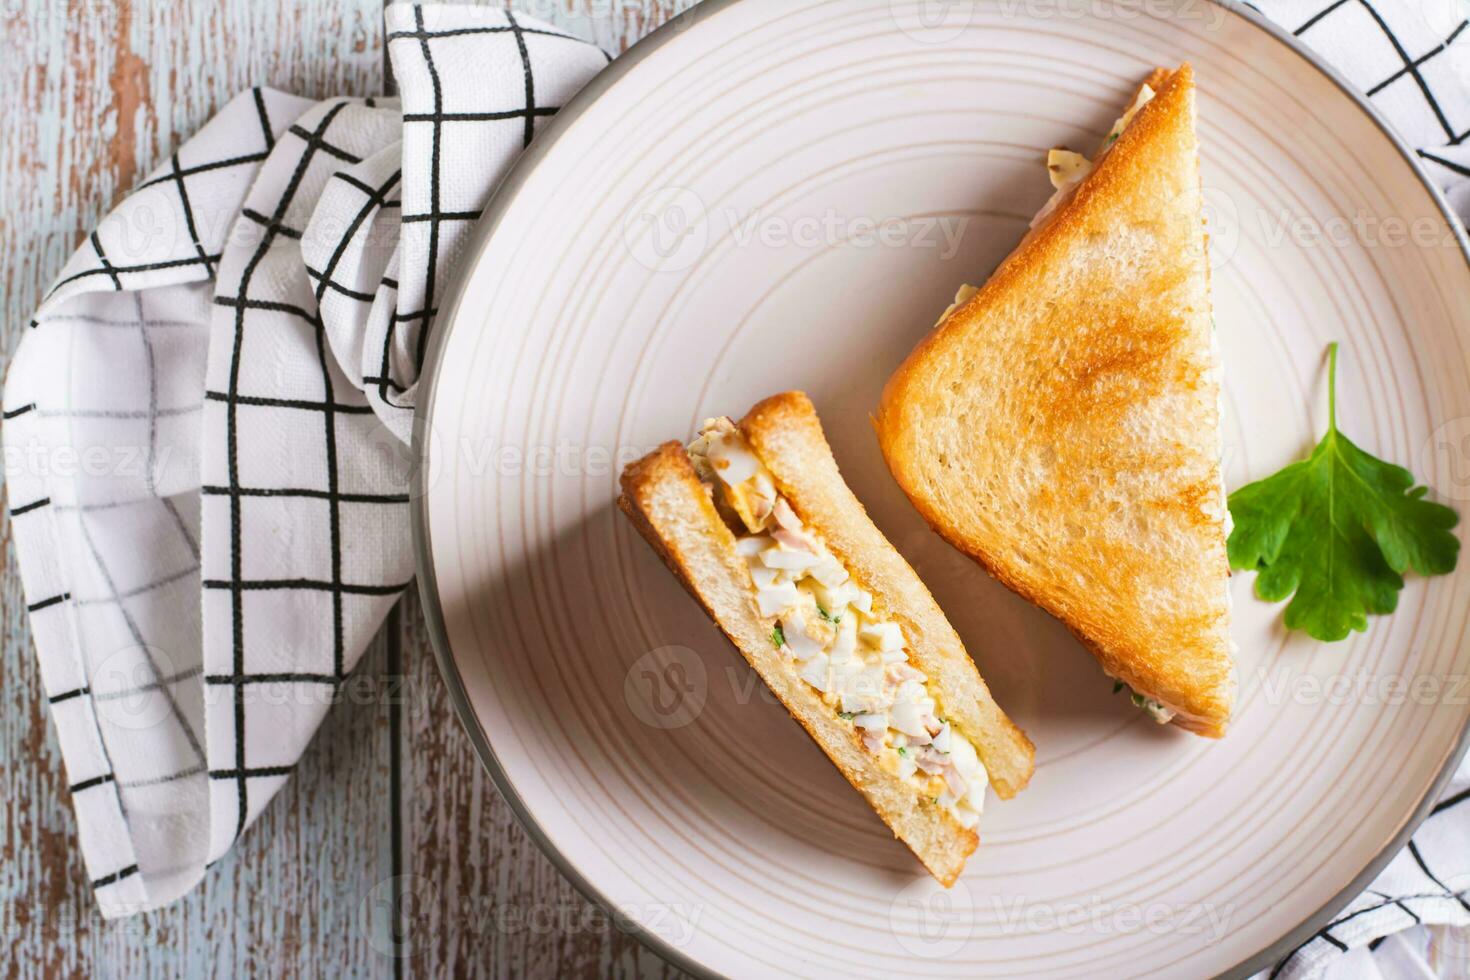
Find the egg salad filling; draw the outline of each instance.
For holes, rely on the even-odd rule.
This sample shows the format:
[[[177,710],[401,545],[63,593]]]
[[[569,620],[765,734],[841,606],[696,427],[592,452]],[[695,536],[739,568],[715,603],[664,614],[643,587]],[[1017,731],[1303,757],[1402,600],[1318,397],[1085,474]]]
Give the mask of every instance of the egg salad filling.
[[[1091,172],[1144,105],[1154,97],[1155,92],[1149,85],[1143,84],[1124,113],[1116,120],[1095,157],[1090,159],[1079,153],[1063,147],[1048,150],[1047,167],[1049,176],[1055,192],[1029,224],[1032,229],[1043,223],[1072,192]]]
[[[788,668],[850,724],[866,750],[876,755],[882,768],[908,782],[968,829],[978,824],[988,786],[988,774],[973,745],[946,721],[927,675],[912,664],[900,624],[885,617],[871,593],[859,585],[813,530],[807,528],[776,488],[771,474],[728,418],[707,420],[687,450],[695,469],[737,537],[737,550],[746,562],[755,588],[758,613],[772,622],[770,638]]]
[[[1123,682],[1115,679],[1114,694],[1123,689],[1128,688],[1131,700],[1134,705],[1146,711],[1158,724],[1166,724],[1172,721],[1176,713],[1158,701],[1140,694],[1130,688]]]

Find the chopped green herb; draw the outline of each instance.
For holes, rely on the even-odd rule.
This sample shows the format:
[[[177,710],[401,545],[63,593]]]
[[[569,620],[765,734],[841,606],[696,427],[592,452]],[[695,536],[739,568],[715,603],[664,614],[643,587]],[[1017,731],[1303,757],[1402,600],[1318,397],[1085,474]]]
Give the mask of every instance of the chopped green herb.
[[[1256,571],[1255,594],[1271,603],[1291,598],[1283,618],[1287,629],[1302,629],[1319,641],[1336,641],[1367,628],[1367,614],[1389,614],[1396,608],[1405,572],[1411,569],[1425,576],[1445,574],[1456,567],[1460,543],[1452,532],[1459,518],[1452,508],[1424,499],[1428,488],[1418,485],[1408,469],[1377,459],[1354,444],[1337,429],[1335,376],[1338,344],[1329,344],[1328,395],[1329,419],[1327,432],[1307,459],[1292,463],[1274,475],[1242,487],[1229,496],[1229,506],[1235,525],[1227,544],[1231,568]]]
[[[774,646],[779,649],[785,645],[784,633],[781,626],[777,625],[773,629],[771,636],[771,640]]]
[[[1126,687],[1122,681],[1115,680],[1112,692],[1114,694],[1118,693]]]
[[[841,616],[832,616],[828,610],[818,603],[816,607],[820,617],[826,621],[835,624],[840,624],[841,620]]]
[[[1116,132],[1114,133],[1110,133],[1106,141],[1106,146],[1111,146],[1118,138],[1121,132]]]
[[[852,720],[856,715],[852,712],[848,712],[844,711],[839,713],[839,717],[845,720]]]
[[[897,754],[902,757],[907,757],[908,751],[906,747],[898,747],[897,750]]]

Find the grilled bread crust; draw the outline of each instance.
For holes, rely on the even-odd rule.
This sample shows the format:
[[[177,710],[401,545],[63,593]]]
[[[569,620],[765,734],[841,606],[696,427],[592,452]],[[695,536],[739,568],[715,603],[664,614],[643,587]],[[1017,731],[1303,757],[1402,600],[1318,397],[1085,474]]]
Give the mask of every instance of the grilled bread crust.
[[[855,729],[784,665],[770,637],[776,620],[758,615],[750,574],[735,549],[736,538],[715,508],[681,444],[671,441],[624,470],[619,506],[802,727],[932,875],[948,888],[957,878],[979,838],[907,782],[884,770],[875,756],[864,749]],[[1007,798],[1026,785],[1034,751],[1024,735],[998,710],[956,637],[952,648],[934,649],[932,636],[950,628],[916,576],[878,532],[841,479],[809,400],[797,392],[760,402],[739,425],[770,470],[792,507],[902,626],[917,666],[962,658],[974,681],[943,692],[952,723],[975,742],[999,795]],[[858,560],[847,549],[854,543],[887,550],[892,557]],[[895,569],[910,596],[890,592],[893,583],[881,575]],[[968,707],[965,700],[983,696],[987,706]],[[818,478],[799,471],[809,464],[819,468]],[[963,669],[949,665],[939,683]],[[919,619],[905,613],[911,603],[922,611]],[[986,752],[991,743],[1006,747],[1003,752]],[[782,425],[800,429],[787,439]],[[795,483],[786,482],[792,472],[800,473]],[[835,480],[837,486],[820,486],[822,480]]]
[[[915,571],[879,530],[842,477],[810,400],[798,391],[773,396],[755,405],[739,425],[751,446],[764,461],[798,516],[821,535],[828,547],[858,581],[880,599],[886,616],[899,623],[909,643],[912,662],[936,684],[943,696],[940,713],[974,744],[998,796],[1008,800],[1027,785],[1034,768],[1034,745],[998,706],[952,625]]]
[[[1014,591],[1056,616],[1093,652],[1107,672],[1176,712],[1175,723],[1204,736],[1223,735],[1236,689],[1229,633],[1226,503],[1221,476],[1220,380],[1211,313],[1191,69],[1187,63],[1158,81],[1158,89],[1074,193],[1025,239],[980,291],[923,340],[888,381],[873,423],[892,475],[933,528]]]

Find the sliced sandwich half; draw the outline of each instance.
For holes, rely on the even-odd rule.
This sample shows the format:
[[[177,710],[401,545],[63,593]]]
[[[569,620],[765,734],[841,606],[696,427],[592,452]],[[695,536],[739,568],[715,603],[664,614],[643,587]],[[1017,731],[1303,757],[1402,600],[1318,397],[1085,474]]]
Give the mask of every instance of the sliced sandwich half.
[[[1091,160],[1069,150],[1053,150],[1048,163],[1056,190],[1025,238],[982,288],[964,288],[950,311],[889,379],[874,420],[883,452],[897,481],[933,528],[1013,590],[1060,618],[1154,717],[1213,738],[1224,734],[1235,696],[1226,551],[1229,522],[1221,470],[1221,370],[1211,313],[1191,69],[1187,63],[1175,71],[1158,70],[1139,91]]]
[[[943,885],[951,886],[979,841],[976,832],[988,787],[1007,799],[1025,787],[1033,770],[1034,746],[997,705],[946,617],[914,571],[878,530],[842,478],[811,402],[798,391],[762,400],[738,424],[727,418],[709,420],[688,448],[672,441],[624,470],[619,505],[777,697],[893,831]]]

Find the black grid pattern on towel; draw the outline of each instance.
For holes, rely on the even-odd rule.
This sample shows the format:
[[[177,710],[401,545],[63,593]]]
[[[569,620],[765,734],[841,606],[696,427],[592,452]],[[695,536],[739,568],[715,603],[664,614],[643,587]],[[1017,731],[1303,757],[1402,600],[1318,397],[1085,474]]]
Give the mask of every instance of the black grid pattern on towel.
[[[560,31],[527,25],[512,10],[499,11],[504,23],[436,28],[426,25],[424,6],[414,8],[414,29],[390,31],[386,39],[390,45],[413,45],[428,76],[433,99],[429,111],[404,111],[405,138],[417,126],[430,129],[430,157],[427,211],[411,211],[406,206],[400,220],[405,224],[427,223],[429,227],[423,302],[409,309],[398,309],[384,344],[381,370],[364,381],[378,387],[380,398],[390,405],[389,393],[401,394],[418,379],[437,307],[447,251],[445,225],[455,225],[466,229],[482,215],[480,207],[459,209],[444,208],[446,170],[464,161],[454,159],[455,126],[463,124],[516,126],[522,148],[530,144],[536,133],[537,120],[553,116],[561,106],[539,103],[534,56],[527,38],[557,38],[580,46],[586,43]],[[447,108],[444,86],[436,59],[436,45],[450,44],[469,36],[496,37],[513,46],[522,72],[521,105],[505,107],[502,92],[485,93],[499,101],[479,107]],[[413,379],[395,378],[389,363],[399,329],[407,331],[405,349],[413,351]]]
[[[203,495],[228,498],[230,538],[229,578],[205,578],[202,589],[228,592],[230,600],[232,670],[226,674],[207,674],[205,684],[230,690],[232,708],[234,757],[229,764],[212,766],[208,777],[236,783],[236,838],[248,823],[251,779],[285,776],[290,766],[252,766],[247,756],[247,686],[287,681],[335,686],[345,677],[344,597],[350,595],[393,595],[407,584],[367,585],[343,581],[342,503],[365,501],[369,495],[342,493],[339,484],[338,416],[371,412],[366,405],[342,402],[334,388],[331,356],[317,311],[294,304],[251,295],[254,275],[278,239],[299,238],[301,231],[288,226],[285,220],[317,155],[348,163],[359,162],[358,156],[332,141],[332,128],[350,101],[334,103],[310,130],[294,124],[283,138],[296,141],[294,169],[269,216],[244,210],[244,217],[261,228],[260,238],[242,272],[233,296],[217,295],[214,304],[233,311],[233,330],[227,390],[206,392],[206,400],[225,403],[227,485],[204,485]],[[329,672],[251,673],[246,662],[245,594],[253,591],[282,591],[327,592],[331,598],[332,634],[332,668]],[[245,577],[243,559],[244,501],[262,497],[324,500],[328,507],[330,573],[326,579],[253,579]],[[320,416],[325,448],[325,487],[257,487],[242,481],[241,409],[249,407],[308,413]],[[241,389],[246,337],[253,325],[252,315],[273,316],[284,314],[307,324],[313,332],[324,397],[320,400],[290,399],[252,394]],[[400,502],[385,496],[380,502]]]
[[[401,207],[401,201],[388,197],[401,183],[402,169],[393,171],[379,186],[374,187],[344,172],[339,172],[334,176],[363,194],[362,204],[354,214],[323,270],[308,269],[308,274],[313,281],[315,294],[320,305],[328,290],[358,302],[371,305],[377,298],[376,294],[353,289],[335,280],[333,276],[359,229],[369,222],[380,209]],[[360,383],[377,387],[379,399],[386,404],[411,410],[412,406],[397,405],[389,398],[389,388],[395,393],[402,393],[406,388],[392,377],[391,351],[394,333],[391,327],[386,331],[380,364],[377,374],[364,376]],[[379,287],[396,290],[396,283],[385,277]],[[395,314],[393,324],[400,322]]]
[[[1419,924],[1424,921],[1447,921],[1457,910],[1470,914],[1470,888],[1454,889],[1444,879],[1444,874],[1436,870],[1435,853],[1422,839],[1435,832],[1434,822],[1445,814],[1470,812],[1470,788],[1446,797],[1436,804],[1405,850],[1395,861],[1410,860],[1421,878],[1423,887],[1410,893],[1391,895],[1370,888],[1320,930],[1297,946],[1270,971],[1268,980],[1287,980],[1295,975],[1305,953],[1323,949],[1343,953],[1364,942],[1360,938],[1354,943],[1349,931],[1375,936],[1367,944],[1373,949],[1386,936]],[[1439,854],[1441,860],[1459,856]],[[1449,915],[1435,910],[1449,908]]]
[[[96,265],[65,274],[51,286],[46,295],[47,300],[69,284],[96,277],[107,277],[114,292],[137,287],[138,283],[127,281],[136,275],[199,266],[206,275],[213,275],[221,253],[208,251],[200,235],[200,225],[190,190],[191,177],[206,180],[220,170],[243,167],[254,168],[264,159],[274,144],[264,94],[259,88],[253,90],[253,102],[265,139],[265,147],[260,150],[187,166],[181,165],[178,155],[173,155],[166,170],[151,177],[136,188],[134,192],[161,185],[172,184],[179,202],[186,231],[194,254],[136,262],[118,262],[106,251],[97,230],[88,237],[96,258]]]
[[[12,488],[10,516],[38,542],[62,527],[102,571],[82,579],[44,578],[28,595],[37,623],[59,635],[79,616],[90,617],[127,642],[134,674],[121,678],[77,670],[54,675],[49,700],[61,726],[104,733],[106,717],[125,698],[147,699],[175,745],[128,746],[129,758],[108,758],[106,743],[77,758],[71,774],[83,840],[103,840],[89,869],[95,885],[121,903],[147,891],[143,879],[172,870],[151,827],[141,849],[133,824],[164,817],[205,818],[209,859],[219,857],[294,767],[300,741],[278,736],[269,719],[290,720],[296,708],[259,695],[261,684],[336,688],[383,609],[411,583],[401,547],[379,555],[360,536],[398,523],[391,510],[410,501],[378,437],[411,414],[418,369],[448,275],[490,188],[480,176],[502,168],[603,60],[583,41],[508,11],[401,7],[386,14],[395,55],[417,62],[419,97],[409,113],[371,112],[375,100],[330,99],[317,105],[265,89],[247,92],[138,186],[150,208],[165,204],[174,235],[144,251],[122,233],[131,199],[81,243],[31,323],[38,351],[76,329],[139,357],[166,382],[144,391],[140,363],[97,393],[121,402],[56,403],[40,387],[6,403],[7,434],[67,416],[109,432],[130,426],[168,476],[106,494],[65,495],[40,482]],[[156,606],[185,603],[193,589],[203,591],[202,662],[169,662],[174,651],[194,652],[187,627]],[[179,351],[190,339],[174,328],[201,330],[209,347],[205,391],[181,385]],[[203,481],[166,466],[167,451],[181,446],[184,465],[202,464]],[[186,439],[198,414],[204,434],[198,453]],[[155,659],[150,644],[162,622],[169,642]],[[389,148],[411,145],[406,172]],[[367,349],[349,347],[367,318]],[[298,531],[291,539],[261,533],[266,527]],[[156,797],[129,791],[162,783]],[[397,233],[395,251],[375,232]],[[210,531],[201,556],[200,527]]]
[[[1425,105],[1443,132],[1443,146],[1460,146],[1470,135],[1470,105],[1452,104],[1437,91],[1429,76],[1432,64],[1448,58],[1451,46],[1462,42],[1467,28],[1466,18],[1449,18],[1443,26],[1444,32],[1430,43],[1408,40],[1410,26],[1416,37],[1431,28],[1425,16],[1428,5],[1387,3],[1382,0],[1332,0],[1291,28],[1294,35],[1311,44],[1313,34],[1331,28],[1335,19],[1351,18],[1356,31],[1363,22],[1372,24],[1399,64],[1381,78],[1367,82],[1363,89],[1371,100],[1397,85],[1412,85],[1417,89]],[[1446,2],[1445,10],[1456,9]],[[1280,15],[1273,7],[1269,12]],[[1364,47],[1372,42],[1365,38]],[[1417,42],[1419,49],[1410,49]]]
[[[205,329],[205,324],[151,318],[145,305],[146,290],[118,298],[133,315],[106,319],[79,315],[42,315],[33,325],[47,329],[126,330],[135,333],[142,354],[147,404],[133,411],[91,409],[71,404],[39,407],[33,402],[5,415],[9,418],[37,417],[47,419],[124,419],[135,424],[143,452],[140,464],[147,494],[133,499],[56,507],[48,496],[11,507],[11,518],[51,511],[74,521],[78,540],[103,591],[95,595],[60,592],[28,603],[31,614],[54,609],[58,615],[66,602],[81,612],[89,607],[104,607],[124,626],[133,651],[137,652],[135,667],[144,674],[120,686],[110,685],[101,693],[88,685],[50,697],[51,705],[85,696],[100,704],[156,693],[167,707],[167,721],[177,735],[171,741],[188,749],[176,767],[144,776],[121,777],[112,769],[71,784],[74,793],[102,786],[126,788],[156,785],[196,776],[205,770],[205,750],[200,724],[181,704],[181,687],[200,675],[202,667],[166,670],[140,624],[133,603],[198,577],[200,553],[196,534],[172,500],[158,491],[159,420],[181,414],[184,410],[161,405],[155,330]],[[167,527],[178,543],[159,550],[187,555],[188,563],[164,575],[124,587],[120,586],[91,524],[91,515],[123,508],[154,511],[153,525]],[[192,209],[182,180],[173,179],[189,229],[194,229]],[[111,268],[94,232],[89,239],[105,269]],[[103,876],[106,885],[129,876],[132,872]],[[206,250],[195,234],[190,245],[203,256]],[[178,168],[176,154],[172,166]]]
[[[149,292],[150,287],[210,279],[224,248],[225,228],[199,210],[215,206],[254,175],[273,142],[267,107],[282,100],[257,88],[232,101],[224,114],[258,121],[265,139],[248,130],[221,154],[212,140],[190,141],[133,191],[147,193],[152,216],[175,228],[175,235],[140,240],[117,231],[127,220],[102,222],[71,258],[28,326],[73,353],[69,365],[77,371],[95,370],[95,358],[113,356],[131,381],[124,389],[104,390],[85,385],[43,385],[4,415],[23,429],[7,430],[6,437],[52,445],[58,419],[79,451],[100,444],[137,450],[136,487],[110,472],[112,499],[98,480],[79,481],[57,474],[29,482],[24,500],[11,485],[10,513],[22,553],[68,547],[74,560],[29,607],[48,621],[37,630],[39,652],[65,680],[47,699],[62,730],[70,787],[94,888],[127,902],[139,901],[141,872],[131,838],[133,821],[154,825],[187,814],[170,810],[189,796],[188,788],[151,796],[152,789],[203,779],[207,769],[198,652],[169,630],[159,630],[160,611],[183,603],[197,607],[200,555],[197,513],[177,499],[177,466],[169,463],[179,437],[170,420],[199,413],[199,403],[169,404],[181,394],[175,369],[208,332],[207,317],[186,314],[176,295],[165,301]],[[112,739],[138,737],[138,722],[156,710],[161,713],[147,725],[147,743],[117,755]],[[154,560],[132,561],[142,535]],[[118,630],[115,650],[101,639]],[[71,306],[73,298],[98,293],[94,299]]]

